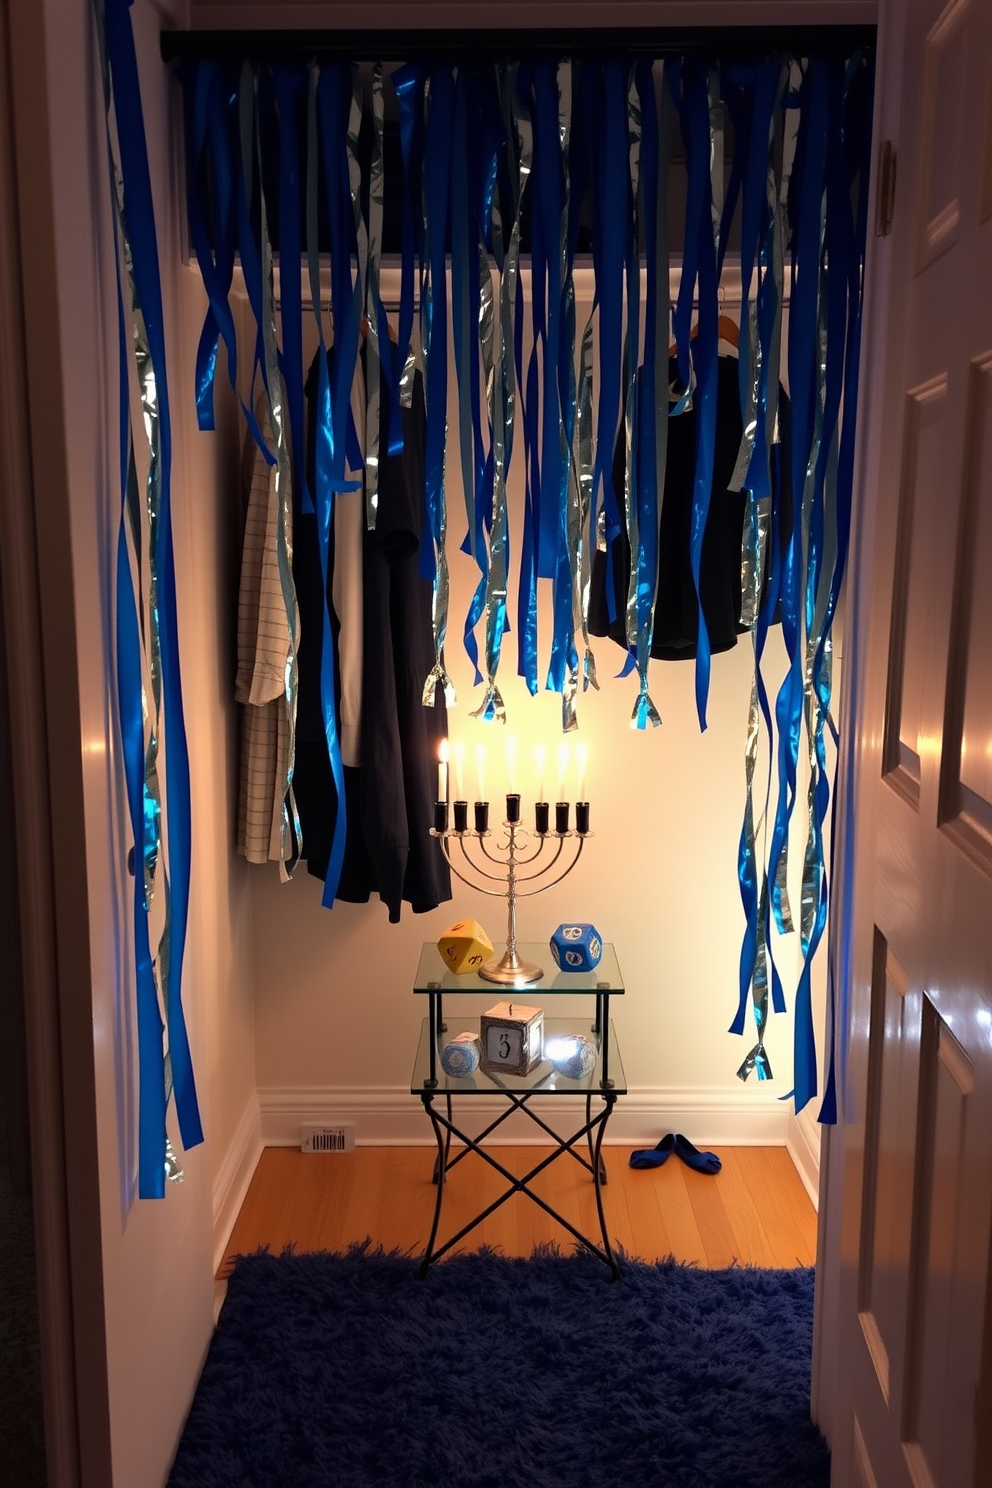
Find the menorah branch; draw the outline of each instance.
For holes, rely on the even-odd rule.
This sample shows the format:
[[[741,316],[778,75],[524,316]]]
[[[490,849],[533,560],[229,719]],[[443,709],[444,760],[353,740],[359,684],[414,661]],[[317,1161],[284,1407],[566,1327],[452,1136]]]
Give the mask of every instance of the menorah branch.
[[[563,821],[562,829],[532,833],[520,827],[519,821],[509,819],[503,823],[507,835],[500,847],[493,850],[485,839],[491,835],[484,830],[452,829],[442,824],[431,829],[431,835],[436,837],[452,872],[471,889],[491,897],[505,897],[507,901],[507,935],[505,951],[501,958],[486,962],[478,973],[486,980],[508,985],[536,982],[543,974],[542,968],[534,963],[522,961],[517,952],[516,903],[519,897],[532,897],[562,882],[572,870],[581,855],[588,831],[570,832]],[[505,884],[505,888],[497,890],[466,875],[455,862],[451,847],[452,838],[460,844],[462,855],[475,878]],[[536,850],[521,857],[518,843],[533,837],[538,838]],[[500,874],[493,873],[470,855],[470,844],[475,844],[476,856],[501,868]],[[556,843],[554,852],[542,866],[534,866],[552,840]],[[567,844],[573,850],[570,859],[559,868]],[[520,868],[532,868],[532,872],[520,873]],[[446,822],[446,808],[441,822]]]

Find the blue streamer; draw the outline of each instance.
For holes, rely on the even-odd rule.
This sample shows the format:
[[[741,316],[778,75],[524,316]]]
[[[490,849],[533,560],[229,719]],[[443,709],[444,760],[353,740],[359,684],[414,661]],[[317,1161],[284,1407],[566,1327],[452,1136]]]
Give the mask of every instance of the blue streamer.
[[[482,95],[478,144],[479,188],[478,212],[477,273],[478,306],[476,351],[481,358],[487,390],[488,449],[480,470],[476,469],[475,500],[469,548],[479,568],[479,580],[467,613],[464,628],[464,646],[474,669],[474,686],[482,681],[475,630],[484,614],[488,577],[487,527],[491,521],[495,477],[494,410],[488,395],[490,379],[494,378],[496,365],[494,297],[487,245],[492,246],[498,270],[502,274],[503,260],[502,227],[496,195],[499,151],[506,148],[507,138],[500,115],[498,90],[485,86],[481,77],[474,79]],[[473,402],[473,420],[482,418],[477,403]],[[480,428],[476,433],[476,449],[483,449]],[[473,378],[474,398],[478,399],[478,374]]]
[[[627,165],[627,100],[624,64],[610,60],[601,64],[602,112],[598,127],[586,133],[596,140],[597,193],[595,207],[598,230],[594,235],[594,262],[600,309],[599,361],[600,365],[600,391],[597,426],[597,447],[594,471],[592,529],[598,531],[599,495],[602,491],[606,541],[611,543],[620,532],[621,522],[618,499],[612,480],[612,462],[620,405],[620,374],[624,267],[627,254],[627,230],[619,231],[619,224],[629,224],[629,173]],[[590,69],[583,69],[584,81]]]
[[[158,531],[163,705],[165,718],[167,789],[167,831],[172,883],[170,926],[171,949],[166,979],[166,1015],[176,1108],[183,1145],[188,1149],[203,1140],[190,1051],[181,1000],[181,981],[187,928],[191,858],[191,815],[189,769],[182,700],[171,522],[171,441],[164,336],[164,322],[154,214],[135,51],[127,0],[109,0],[106,9],[106,40],[113,85],[126,213],[136,281],[153,360],[160,411],[161,447],[161,502]],[[139,1120],[139,1195],[161,1196],[164,1150],[152,1151],[150,1141],[142,1148]],[[140,1063],[143,1070],[156,1069],[159,1082],[165,1080],[160,1040],[153,1051],[154,1030],[146,1019]]]
[[[453,119],[454,85],[451,67],[441,66],[432,69],[430,77],[430,104],[425,143],[424,185],[425,232],[429,240],[428,270],[430,295],[426,308],[422,303],[421,314],[427,332],[423,337],[426,382],[427,426],[425,438],[425,496],[428,518],[427,539],[422,547],[421,576],[435,583],[441,543],[441,508],[444,497],[444,456],[447,421],[447,303],[446,258]]]
[[[704,64],[695,63],[684,69],[682,124],[689,178],[683,275],[676,310],[676,334],[681,370],[687,325],[692,309],[693,282],[686,274],[687,264],[698,273],[699,297],[698,324],[693,361],[696,387],[697,443],[690,536],[690,564],[697,596],[698,614],[695,683],[697,713],[700,729],[705,731],[711,651],[701,592],[702,551],[712,491],[716,422],[718,315],[716,247],[713,240],[712,201],[710,174],[708,71]]]
[[[800,185],[798,222],[793,245],[792,297],[790,302],[789,373],[793,415],[793,497],[797,514],[784,562],[782,586],[782,626],[790,667],[776,699],[779,790],[770,854],[773,911],[781,933],[792,925],[785,913],[784,872],[788,831],[796,794],[796,781],[803,697],[803,658],[800,630],[802,606],[802,526],[799,514],[806,484],[806,470],[813,444],[813,349],[818,345],[817,318],[820,248],[820,222],[827,137],[827,76],[825,64],[813,57],[804,80],[802,118],[795,169]]]
[[[537,77],[538,121],[535,138],[544,138],[545,180],[550,176],[551,187],[536,196],[543,208],[548,290],[547,334],[545,339],[541,529],[543,545],[548,533],[553,547],[545,560],[550,559],[553,582],[553,638],[546,687],[563,695],[563,733],[578,727],[574,707],[578,664],[574,640],[573,568],[570,547],[569,487],[575,400],[574,371],[575,314],[569,253],[569,154],[571,131],[571,63],[563,63],[562,69],[540,66]]]
[[[742,451],[752,444],[744,482],[748,491],[749,548],[759,557],[758,514],[763,509],[771,513],[763,573],[757,563],[756,581],[764,583],[766,594],[759,594],[753,641],[754,665],[751,715],[754,728],[759,728],[759,714],[771,738],[771,716],[761,663],[769,625],[780,590],[777,536],[778,514],[774,507],[769,457],[774,421],[768,402],[781,316],[775,260],[777,255],[778,201],[769,202],[768,176],[773,116],[780,88],[781,63],[767,61],[743,72],[739,93],[731,89],[731,111],[737,144],[748,154],[743,181],[742,226],[742,297],[740,378],[744,416],[754,418],[753,430],[745,427]],[[753,1067],[761,1078],[771,1077],[763,1047],[770,968],[775,1011],[784,1010],[784,998],[773,956],[768,915],[768,880],[762,863],[759,875],[753,808],[753,759],[749,760],[746,808],[738,855],[738,875],[746,925],[742,944],[739,974],[740,1000],[731,1031],[742,1034],[749,991],[753,991],[753,1010],[759,1040],[738,1071],[743,1079]],[[761,265],[756,314],[757,348],[752,348],[751,281],[759,260]],[[759,372],[756,390],[751,385],[753,357]]]
[[[296,107],[301,88],[301,78],[296,70],[279,65],[272,70],[279,130],[279,246],[282,348],[280,363],[285,381],[293,452],[295,483],[300,511],[311,514],[314,509],[307,479],[304,445],[304,398],[301,288],[299,266],[301,261],[300,206],[301,195],[299,146],[296,123]]]
[[[459,441],[467,524],[462,550],[474,558],[481,576],[466,616],[462,641],[473,667],[475,686],[482,681],[475,630],[483,612],[488,565],[485,544],[485,510],[491,503],[492,457],[492,427],[488,457],[483,439],[479,377],[480,359],[491,371],[493,354],[493,300],[490,270],[485,247],[491,217],[496,167],[495,149],[484,140],[477,106],[484,81],[474,69],[460,68],[456,84],[454,145],[452,179],[452,287],[454,340],[459,402]],[[480,200],[471,202],[470,181],[474,178],[481,182]],[[488,347],[483,347],[483,336],[488,335]]]
[[[413,363],[411,347],[414,317],[414,260],[418,245],[417,227],[421,222],[421,212],[414,209],[415,202],[419,203],[423,145],[423,105],[426,73],[420,63],[409,63],[395,71],[391,77],[399,113],[401,150],[403,163],[403,184],[401,290],[397,346],[397,364],[400,369],[399,396],[393,399],[390,447],[393,448],[394,432],[398,428],[402,438],[401,406],[410,406],[413,393]]]
[[[237,226],[234,212],[235,190],[232,178],[232,147],[228,127],[229,89],[221,67],[208,61],[200,63],[194,72],[181,72],[186,110],[187,134],[187,214],[191,240],[208,299],[208,308],[196,353],[195,390],[198,427],[206,432],[214,430],[214,387],[220,338],[225,342],[229,380],[255,441],[269,464],[275,464],[275,456],[268,450],[252,408],[242,400],[237,388],[238,362],[236,332],[229,301],[237,248]],[[198,186],[200,158],[207,159],[215,189],[214,201],[215,233],[212,242],[203,219]]]

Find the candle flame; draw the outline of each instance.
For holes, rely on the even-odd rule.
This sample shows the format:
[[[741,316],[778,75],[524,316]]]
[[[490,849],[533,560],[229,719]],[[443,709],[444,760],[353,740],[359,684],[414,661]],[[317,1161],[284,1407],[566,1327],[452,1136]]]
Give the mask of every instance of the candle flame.
[[[567,799],[565,791],[565,783],[570,757],[570,747],[568,741],[564,740],[558,745],[558,793],[557,800],[562,801]]]
[[[443,763],[447,763],[450,757],[450,748],[448,738],[444,738],[439,742],[438,753],[438,758]]]

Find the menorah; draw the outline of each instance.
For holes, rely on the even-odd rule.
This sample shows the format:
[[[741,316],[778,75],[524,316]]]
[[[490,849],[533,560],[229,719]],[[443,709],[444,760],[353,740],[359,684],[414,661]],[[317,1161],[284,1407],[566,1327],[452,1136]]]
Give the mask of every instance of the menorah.
[[[454,826],[449,828],[447,800],[436,801],[431,835],[437,837],[451,871],[472,890],[493,897],[507,898],[507,939],[503,957],[485,962],[477,974],[494,983],[517,985],[535,982],[543,976],[542,967],[519,958],[516,937],[516,903],[519,898],[531,897],[560,883],[574,869],[589,835],[589,801],[575,802],[575,831],[570,828],[570,802],[558,802],[555,806],[555,828],[550,829],[550,802],[536,802],[534,832],[520,826],[521,796],[515,793],[506,795],[505,839],[494,849],[489,844],[494,835],[489,829],[489,801],[474,802],[474,830],[468,827],[468,801],[453,802]],[[453,859],[452,843],[458,843],[464,862],[475,877],[469,877]],[[476,844],[472,851],[483,861],[475,862],[469,852],[469,843]],[[572,854],[569,861],[559,868],[564,853]],[[539,867],[546,848],[552,853]],[[536,840],[536,847],[524,845],[523,855],[518,843],[531,844]],[[501,871],[489,871],[486,862]],[[488,886],[496,881],[500,888]]]

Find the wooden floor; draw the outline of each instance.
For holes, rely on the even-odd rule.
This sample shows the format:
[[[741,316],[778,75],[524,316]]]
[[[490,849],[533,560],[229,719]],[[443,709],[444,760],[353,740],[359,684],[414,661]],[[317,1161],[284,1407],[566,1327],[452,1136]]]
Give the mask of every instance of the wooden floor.
[[[669,1256],[710,1268],[741,1264],[778,1268],[815,1263],[816,1214],[785,1148],[731,1147],[717,1149],[723,1168],[715,1177],[692,1172],[674,1156],[660,1169],[631,1170],[627,1147],[604,1148],[609,1177],[602,1194],[611,1242],[630,1255],[651,1261]],[[258,1249],[337,1250],[367,1238],[384,1248],[419,1254],[428,1239],[436,1192],[431,1178],[436,1149],[425,1147],[364,1147],[347,1154],[306,1154],[291,1148],[265,1148],[238,1218],[218,1275],[225,1276],[233,1256]],[[571,1236],[526,1195],[516,1194],[467,1236],[460,1248],[497,1247],[509,1256],[528,1256],[536,1244],[556,1240],[567,1251],[573,1244]],[[470,1152],[447,1177],[439,1240],[455,1233],[505,1188],[505,1180],[483,1160]],[[598,1229],[592,1180],[580,1164],[561,1156],[535,1182],[535,1189],[584,1233],[594,1237]],[[513,1173],[520,1176],[540,1161],[545,1149],[520,1146],[488,1149]]]

